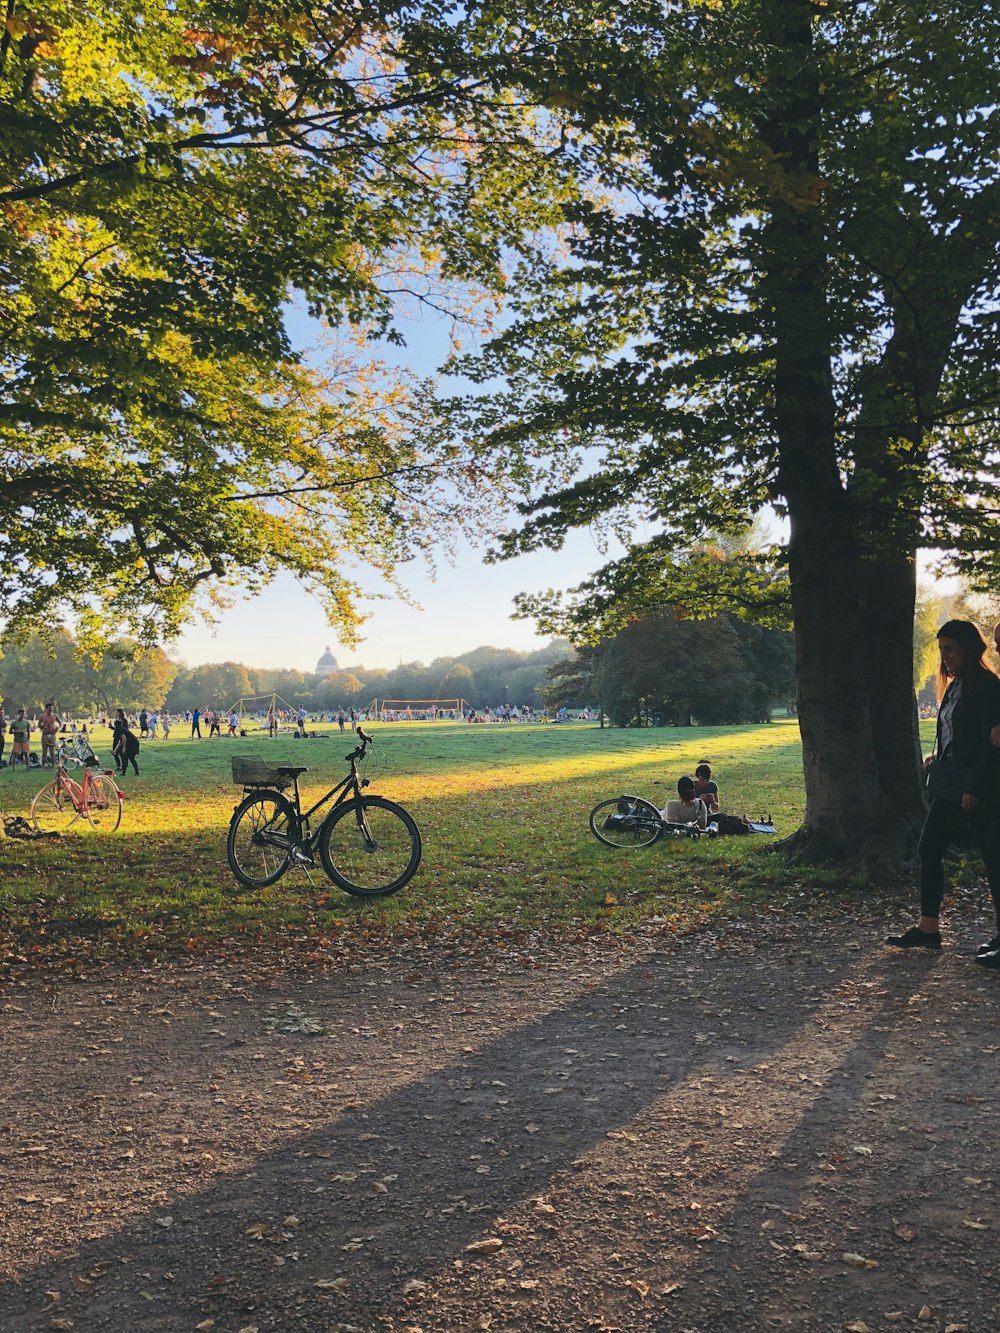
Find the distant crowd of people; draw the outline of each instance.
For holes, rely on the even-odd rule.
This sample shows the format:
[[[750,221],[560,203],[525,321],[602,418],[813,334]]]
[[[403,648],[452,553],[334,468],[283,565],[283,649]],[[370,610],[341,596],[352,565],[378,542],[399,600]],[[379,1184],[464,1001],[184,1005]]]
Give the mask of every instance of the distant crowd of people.
[[[246,736],[249,730],[264,731],[271,737],[291,728],[294,736],[304,738],[310,735],[309,725],[328,723],[338,725],[341,732],[356,731],[358,726],[371,720],[386,722],[415,721],[462,721],[466,723],[489,724],[589,721],[599,716],[596,710],[585,708],[572,712],[563,706],[552,716],[527,704],[442,709],[437,706],[357,709],[346,706],[309,714],[305,707],[272,707],[254,712],[198,707],[172,713],[160,708],[119,709],[95,712],[82,721],[57,710],[54,701],[49,701],[41,713],[31,715],[22,706],[9,718],[0,703],[0,767],[22,768],[55,767],[58,736],[86,737],[96,726],[112,730],[112,750],[120,773],[124,774],[130,766],[138,775],[137,755],[142,741],[165,741],[177,733],[195,740]],[[36,733],[40,741],[40,753],[32,750],[32,740]],[[9,758],[4,757],[8,737],[11,743]]]
[[[463,711],[453,708],[441,709],[434,705],[419,707],[408,706],[391,708],[381,707],[374,716],[380,721],[387,722],[410,721],[463,721],[467,723],[485,724],[498,723],[502,724],[551,722],[562,723],[577,721],[585,722],[597,719],[600,713],[585,707],[573,713],[566,707],[559,708],[553,716],[528,704],[520,705],[505,704],[478,708],[467,705]],[[368,719],[367,711],[363,716],[364,720]]]

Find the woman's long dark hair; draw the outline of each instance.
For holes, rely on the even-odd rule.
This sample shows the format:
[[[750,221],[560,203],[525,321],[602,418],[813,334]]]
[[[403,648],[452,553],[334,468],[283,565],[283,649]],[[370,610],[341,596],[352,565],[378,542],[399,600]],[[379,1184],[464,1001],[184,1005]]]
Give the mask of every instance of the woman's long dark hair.
[[[937,639],[948,638],[958,643],[963,650],[965,658],[960,676],[974,687],[982,672],[994,676],[997,674],[983,659],[988,647],[987,643],[978,627],[972,622],[963,620],[950,620],[940,627],[937,633]],[[950,682],[950,678],[939,659],[937,678],[937,697],[940,704]]]

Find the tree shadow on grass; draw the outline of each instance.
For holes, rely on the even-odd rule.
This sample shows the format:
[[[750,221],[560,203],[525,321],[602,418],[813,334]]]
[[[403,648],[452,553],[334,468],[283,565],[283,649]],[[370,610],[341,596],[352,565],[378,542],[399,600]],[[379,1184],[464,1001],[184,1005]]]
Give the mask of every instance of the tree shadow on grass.
[[[193,1189],[181,1173],[173,1196],[98,1239],[61,1237],[57,1218],[20,1252],[44,1256],[69,1238],[74,1248],[58,1258],[7,1259],[19,1278],[0,1290],[0,1328],[50,1329],[53,1317],[72,1319],[75,1333],[92,1329],[188,1330],[210,1318],[216,1330],[475,1326],[485,1312],[495,1328],[546,1325],[530,1284],[521,1290],[516,1274],[535,1262],[543,1273],[573,1264],[573,1247],[600,1240],[597,1283],[616,1234],[641,1252],[645,1232],[681,1249],[676,1266],[712,1265],[678,1208],[672,1177],[694,1140],[718,1144],[732,1180],[746,1187],[741,1164],[757,1162],[776,1130],[790,1135],[811,1102],[799,1075],[825,1046],[830,1077],[846,1040],[865,1050],[881,1010],[865,1011],[849,1037],[831,1043],[814,1024],[832,1021],[831,997],[851,981],[859,955],[841,947],[818,955],[795,944],[794,933],[763,948],[716,952],[688,944],[659,951],[599,982],[553,989],[544,972],[511,984],[446,976],[447,1000],[440,980],[405,982],[389,974],[324,976],[306,989],[310,1013],[339,1033],[312,1045],[262,1030],[275,994],[253,990],[240,1010],[216,1016],[237,1044],[205,1038],[204,1006],[175,1000],[167,1048],[154,1009],[133,1018],[128,1042],[105,1053],[100,1078],[117,1089],[142,1053],[149,1071],[140,1089],[123,1094],[129,1117],[147,1117],[142,1155],[155,1156],[157,1137],[191,1117],[191,1087],[231,1092],[277,1052],[324,1053],[328,1070],[353,1085],[353,1100],[309,1117],[286,1079],[267,1080],[264,1104],[275,1130],[271,1148],[206,1188]],[[46,1065],[42,1018],[18,1085],[44,1111],[52,1077],[62,1098],[86,1108],[95,1075],[88,1067]],[[745,1102],[746,1144],[739,1148],[715,1103],[713,1083]],[[241,1129],[203,1095],[199,1141],[222,1143]],[[753,1097],[754,1070],[777,1062],[792,1087],[786,1098]],[[579,1284],[556,1285],[553,1327],[577,1327]],[[503,1254],[481,1260],[464,1253],[474,1241],[504,1238]],[[896,973],[892,994],[903,1004],[922,973]],[[556,1195],[566,1216],[553,1218],[536,1199]],[[663,1304],[652,1298],[634,1327],[647,1327]],[[147,1198],[155,1198],[164,1175],[150,1172]],[[441,1298],[415,1311],[433,1287]],[[57,1308],[44,1294],[61,1292]]]

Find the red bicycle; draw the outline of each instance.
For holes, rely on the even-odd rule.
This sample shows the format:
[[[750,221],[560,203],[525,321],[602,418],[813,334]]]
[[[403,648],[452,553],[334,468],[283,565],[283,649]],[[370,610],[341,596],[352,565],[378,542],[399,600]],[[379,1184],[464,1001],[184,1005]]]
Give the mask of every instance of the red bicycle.
[[[89,746],[79,747],[76,754],[70,754],[64,742],[59,745],[56,756],[57,764],[55,778],[39,790],[32,803],[30,813],[33,826],[44,832],[63,832],[80,821],[83,828],[110,832],[118,828],[122,814],[123,793],[114,780],[113,770],[99,770],[99,760]],[[71,778],[67,769],[70,764],[84,769],[81,782]]]

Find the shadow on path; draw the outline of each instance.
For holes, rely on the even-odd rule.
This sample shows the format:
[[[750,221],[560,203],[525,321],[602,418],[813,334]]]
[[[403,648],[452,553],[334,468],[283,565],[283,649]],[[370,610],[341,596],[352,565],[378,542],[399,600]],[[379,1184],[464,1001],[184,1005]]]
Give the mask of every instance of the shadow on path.
[[[941,981],[942,959],[873,961],[841,933],[820,951],[804,926],[762,944],[719,951],[706,939],[670,946],[614,971],[569,957],[565,969],[525,976],[343,975],[296,983],[296,1011],[331,1029],[316,1038],[268,1028],[292,995],[189,979],[165,996],[127,979],[118,990],[78,987],[64,997],[59,1056],[47,1048],[54,1025],[37,995],[24,997],[8,1017],[8,1148],[0,1156],[17,1225],[0,1231],[0,1268],[17,1275],[0,1289],[0,1328],[98,1330],[189,1330],[210,1319],[215,1330],[619,1328],[681,1330],[840,1328],[839,1304],[873,1276],[843,1265],[841,1252],[871,1249],[867,1218],[876,1215],[880,1240],[902,1204],[868,1179],[875,1152],[891,1152],[912,1193],[934,1184],[926,1137],[917,1125],[895,1131],[886,1107],[911,1120],[918,1112],[894,1074],[890,1048],[907,1042],[914,1003]],[[44,1203],[72,1177],[72,1226]],[[125,1039],[101,1042],[101,1009],[127,1021]],[[118,1208],[105,1180],[112,1155],[124,1185]],[[961,1071],[954,1055],[933,1074],[939,1090]],[[486,1238],[504,1241],[494,1254],[477,1258],[465,1248]],[[970,1119],[964,1103],[947,1102],[955,1132]],[[835,1323],[815,1306],[835,1286]],[[44,1150],[46,1133],[62,1146],[56,1163]],[[228,1171],[201,1186],[192,1153],[204,1172]]]

